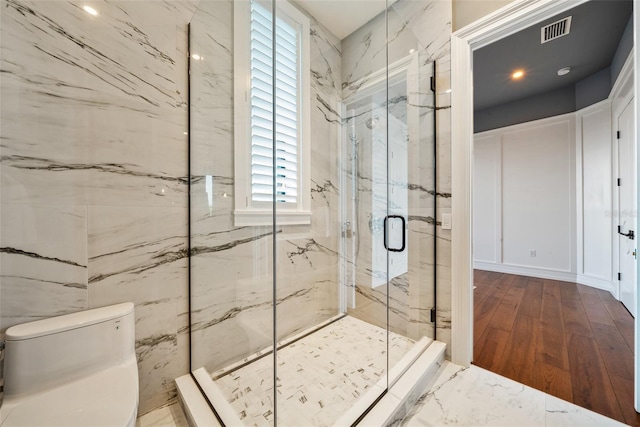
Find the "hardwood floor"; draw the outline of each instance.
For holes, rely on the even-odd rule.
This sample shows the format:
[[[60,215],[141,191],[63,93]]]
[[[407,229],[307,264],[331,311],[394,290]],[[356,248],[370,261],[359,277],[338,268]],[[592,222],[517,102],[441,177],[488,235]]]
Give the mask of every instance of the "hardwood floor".
[[[476,270],[474,276],[474,364],[527,385],[630,425],[640,426],[640,416],[635,412],[633,402],[633,318],[620,302],[616,301],[608,292],[573,283],[542,279]]]

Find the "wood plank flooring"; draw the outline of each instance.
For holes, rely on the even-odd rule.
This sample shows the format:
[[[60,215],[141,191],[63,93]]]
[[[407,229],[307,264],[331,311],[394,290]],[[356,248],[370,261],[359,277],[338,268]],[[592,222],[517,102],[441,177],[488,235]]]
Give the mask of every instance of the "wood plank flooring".
[[[474,276],[474,364],[509,378],[630,425],[640,426],[640,415],[634,411],[633,401],[633,318],[620,302],[616,301],[608,292],[573,283],[476,270]]]

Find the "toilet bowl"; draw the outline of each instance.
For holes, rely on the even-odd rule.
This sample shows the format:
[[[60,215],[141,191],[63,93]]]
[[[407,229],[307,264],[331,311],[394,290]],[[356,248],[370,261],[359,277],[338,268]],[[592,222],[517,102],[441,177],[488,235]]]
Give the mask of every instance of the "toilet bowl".
[[[124,303],[15,326],[7,329],[5,338],[4,383],[4,400],[0,409],[0,427],[31,426],[118,427],[135,426],[138,404],[138,375],[135,351],[133,303]]]

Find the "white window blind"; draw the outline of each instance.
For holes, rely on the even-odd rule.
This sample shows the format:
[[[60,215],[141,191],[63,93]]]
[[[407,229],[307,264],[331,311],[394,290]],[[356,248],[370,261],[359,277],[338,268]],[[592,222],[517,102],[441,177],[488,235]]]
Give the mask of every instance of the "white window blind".
[[[272,143],[274,118],[273,113],[273,73],[272,13],[257,2],[251,1],[250,49],[250,76],[251,82],[250,101],[251,151],[251,200],[258,202],[268,202],[273,200],[273,160],[274,152]],[[280,17],[276,17],[276,61],[275,65],[276,79],[275,118],[276,133],[275,156],[275,198],[277,202],[294,204],[298,203],[299,177],[299,106],[300,30],[294,22],[290,23]]]
[[[268,226],[272,224],[274,212],[272,201],[278,201],[276,212],[278,224],[287,225],[311,224],[310,159],[311,147],[310,114],[310,22],[307,16],[286,0],[271,1],[261,0],[234,0],[234,205],[234,226]],[[270,5],[275,5],[276,40],[274,44],[272,29],[273,14]],[[274,101],[273,82],[274,71],[276,79]],[[275,72],[273,61],[275,43]]]

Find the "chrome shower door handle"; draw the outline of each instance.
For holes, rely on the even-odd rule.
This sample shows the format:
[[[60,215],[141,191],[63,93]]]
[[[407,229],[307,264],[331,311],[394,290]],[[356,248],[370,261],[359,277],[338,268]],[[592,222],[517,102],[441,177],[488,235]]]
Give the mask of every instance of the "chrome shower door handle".
[[[400,215],[387,215],[384,219],[383,226],[384,242],[384,246],[386,250],[393,252],[403,252],[406,247],[406,235],[405,230],[406,226],[406,222],[404,217]],[[397,219],[401,220],[402,225],[401,229],[402,235],[402,242],[400,248],[393,248],[389,247],[388,242],[388,219]]]

